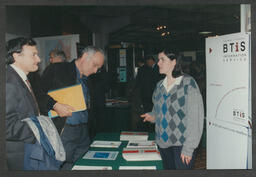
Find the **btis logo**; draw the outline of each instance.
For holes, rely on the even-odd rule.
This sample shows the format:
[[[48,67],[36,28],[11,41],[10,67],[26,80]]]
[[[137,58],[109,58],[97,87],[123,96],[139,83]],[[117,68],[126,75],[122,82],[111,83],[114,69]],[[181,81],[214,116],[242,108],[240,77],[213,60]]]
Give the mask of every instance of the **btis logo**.
[[[244,119],[245,118],[245,114],[244,111],[240,110],[233,110],[233,117],[240,118],[240,119]]]
[[[245,41],[240,41],[242,42],[235,42],[223,44],[223,53],[232,52],[234,52],[245,51],[246,47],[245,46]]]

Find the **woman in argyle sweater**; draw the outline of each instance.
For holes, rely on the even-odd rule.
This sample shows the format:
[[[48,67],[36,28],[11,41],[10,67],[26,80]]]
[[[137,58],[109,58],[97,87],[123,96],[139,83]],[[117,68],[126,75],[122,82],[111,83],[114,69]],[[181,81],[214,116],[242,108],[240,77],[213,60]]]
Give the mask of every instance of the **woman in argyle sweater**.
[[[160,74],[165,74],[166,76],[163,80],[159,81],[154,91],[152,98],[154,106],[151,112],[141,115],[145,122],[147,121],[155,124],[156,141],[163,161],[163,165],[164,169],[192,169],[194,165],[195,155],[195,151],[200,141],[203,129],[204,115],[204,111],[202,97],[198,86],[195,80],[190,76],[182,72],[181,63],[181,59],[173,53],[163,49],[158,55],[159,60],[158,65]]]

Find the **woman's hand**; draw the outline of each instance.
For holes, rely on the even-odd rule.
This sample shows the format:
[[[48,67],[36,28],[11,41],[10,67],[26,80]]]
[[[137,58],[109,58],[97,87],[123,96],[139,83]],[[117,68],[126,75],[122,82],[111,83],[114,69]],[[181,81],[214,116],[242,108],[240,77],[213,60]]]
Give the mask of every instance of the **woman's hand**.
[[[187,164],[187,166],[190,162],[192,158],[193,157],[187,156],[186,156],[183,154],[181,154],[181,156],[182,162]]]
[[[141,117],[142,118],[144,118],[143,122],[147,122],[146,121],[150,122],[154,122],[155,121],[155,117],[150,115],[147,113],[146,114],[142,114]]]

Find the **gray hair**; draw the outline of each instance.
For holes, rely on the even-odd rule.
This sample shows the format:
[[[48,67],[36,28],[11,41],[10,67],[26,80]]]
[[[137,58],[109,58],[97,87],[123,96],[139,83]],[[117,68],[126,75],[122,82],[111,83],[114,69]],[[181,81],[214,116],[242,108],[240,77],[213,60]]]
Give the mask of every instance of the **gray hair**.
[[[62,61],[66,61],[67,60],[66,55],[64,51],[57,49],[55,49],[49,52],[51,53],[48,54],[52,55],[51,54],[55,57],[60,57]]]
[[[100,52],[104,57],[105,55],[104,54],[104,50],[98,47],[94,46],[88,46],[83,49],[78,57],[78,58],[82,57],[83,54],[86,53],[88,54],[87,60],[89,60],[93,54],[94,55],[96,52]]]

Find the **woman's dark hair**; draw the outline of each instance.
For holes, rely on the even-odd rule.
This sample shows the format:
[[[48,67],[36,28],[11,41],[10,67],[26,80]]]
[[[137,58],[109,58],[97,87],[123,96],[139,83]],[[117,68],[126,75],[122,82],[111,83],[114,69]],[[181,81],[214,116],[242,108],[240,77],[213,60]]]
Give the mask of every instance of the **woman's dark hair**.
[[[176,60],[176,64],[173,70],[172,75],[175,79],[176,78],[184,74],[182,70],[182,57],[181,55],[177,55],[177,53],[167,49],[164,49],[159,52],[160,53],[164,53],[171,61]]]
[[[13,59],[13,54],[16,53],[21,53],[23,48],[21,48],[25,45],[31,46],[35,46],[36,44],[36,42],[31,38],[21,37],[17,37],[19,38],[12,39],[7,42],[6,47],[6,64],[11,64],[15,62],[14,57]]]

